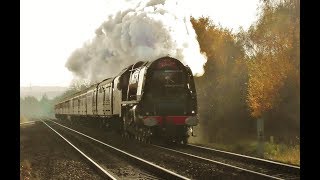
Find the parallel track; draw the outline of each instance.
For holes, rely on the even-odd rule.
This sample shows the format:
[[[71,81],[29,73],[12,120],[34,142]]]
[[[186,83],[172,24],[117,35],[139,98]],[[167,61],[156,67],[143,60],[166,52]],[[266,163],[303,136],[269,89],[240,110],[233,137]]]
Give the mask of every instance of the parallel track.
[[[187,145],[191,147],[196,147],[195,151],[189,152],[191,151],[187,152],[183,150],[185,148],[179,148],[179,150],[162,146],[154,145],[153,146],[169,151],[180,154],[197,159],[200,159],[208,162],[209,163],[213,163],[218,164],[227,168],[242,171],[245,173],[253,174],[260,178],[275,179],[281,180],[284,179],[300,179],[300,168],[295,169],[294,170],[295,166],[288,165],[280,163],[276,163],[271,161],[261,159],[247,156],[240,156],[236,154],[231,153],[231,154],[226,153],[231,157],[225,157],[225,154],[221,155],[216,155],[224,158],[233,159],[233,161],[229,161],[225,162],[214,160],[214,158],[209,158],[202,156],[204,155],[200,155],[199,150],[204,147],[192,145]],[[245,164],[241,166],[232,165],[235,161],[238,165],[240,161],[240,163]],[[252,168],[247,167],[251,165],[256,167]],[[207,153],[211,152],[209,148],[208,149],[204,148],[210,152],[205,152]],[[264,165],[262,169],[260,164]],[[283,173],[283,169],[285,169],[285,173]],[[267,166],[269,169],[265,170]],[[286,170],[284,167],[288,168]]]
[[[255,157],[249,156],[244,155],[230,152],[201,146],[189,144],[186,148],[191,149],[197,152],[199,152],[212,155],[213,156],[217,156],[225,158],[234,161],[242,162],[243,163],[250,164],[266,169],[282,174],[290,174],[293,176],[299,177],[300,175],[300,167],[295,165],[287,164],[279,162],[263,159]]]
[[[51,122],[72,132],[85,137],[95,142],[105,146],[105,147],[114,152],[123,156],[127,159],[129,159],[137,164],[141,166],[146,170],[158,175],[160,178],[169,179],[190,179],[166,169],[155,164],[138,157],[119,149],[112,146],[96,139],[87,135],[70,128],[53,121],[49,120]],[[43,123],[45,123],[49,128],[49,125],[43,121]],[[62,138],[66,140],[63,136],[59,134]],[[50,129],[54,130],[57,133],[55,130],[50,127]],[[100,168],[104,169],[100,166]],[[116,178],[114,179],[118,179],[120,178]],[[96,162],[95,165],[97,164]]]
[[[230,172],[237,172],[242,174],[251,176],[256,177],[260,179],[300,179],[300,167],[258,158],[243,155],[209,148],[195,145],[180,146],[174,147],[167,147],[155,145],[150,145],[163,150],[168,151],[168,153],[177,153],[182,156],[188,156],[185,158],[194,159],[200,161],[206,162],[208,164],[214,164],[220,166],[224,169]],[[102,144],[109,147],[110,145],[95,139],[91,137],[55,122],[51,121],[56,124],[79,134]],[[135,157],[142,161],[146,161],[138,157]],[[115,148],[118,151],[123,152],[122,150]],[[130,157],[134,155],[128,153]],[[178,178],[186,178],[182,176]]]

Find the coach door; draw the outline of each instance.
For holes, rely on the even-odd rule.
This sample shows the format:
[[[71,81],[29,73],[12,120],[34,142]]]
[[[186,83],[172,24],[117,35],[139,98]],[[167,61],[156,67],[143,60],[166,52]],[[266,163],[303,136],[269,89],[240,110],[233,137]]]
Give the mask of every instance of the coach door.
[[[100,87],[99,85],[98,90],[97,105],[98,115],[104,115],[103,109],[104,107],[103,103],[104,105],[104,100],[105,92],[103,87],[101,85]]]
[[[96,103],[97,99],[97,94],[96,90],[93,91],[92,102],[92,111],[95,116],[97,113],[97,101]]]
[[[107,115],[111,115],[111,101],[110,97],[111,93],[111,86],[109,85],[108,84],[105,88],[105,92],[104,107],[104,113]]]
[[[92,102],[93,91],[91,90],[87,92],[87,97],[85,98],[87,98],[86,102],[87,110],[86,108],[87,115],[92,115],[92,109],[93,111]]]
[[[80,108],[81,106],[80,101],[81,103],[80,98],[82,97],[78,96],[77,99],[77,106],[78,104],[77,108],[78,110],[77,114],[80,115],[81,113],[80,109],[81,110]]]
[[[84,115],[88,114],[87,113],[87,97],[85,93],[83,97],[84,105]]]

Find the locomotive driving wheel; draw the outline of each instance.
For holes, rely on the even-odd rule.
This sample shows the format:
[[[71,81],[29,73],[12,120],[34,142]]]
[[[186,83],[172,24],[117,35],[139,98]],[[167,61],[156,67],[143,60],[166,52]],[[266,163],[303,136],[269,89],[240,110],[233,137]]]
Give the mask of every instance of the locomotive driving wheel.
[[[128,132],[128,128],[130,120],[129,114],[127,113],[125,113],[122,119],[122,124],[121,133],[123,137],[128,138],[130,137],[130,133]]]

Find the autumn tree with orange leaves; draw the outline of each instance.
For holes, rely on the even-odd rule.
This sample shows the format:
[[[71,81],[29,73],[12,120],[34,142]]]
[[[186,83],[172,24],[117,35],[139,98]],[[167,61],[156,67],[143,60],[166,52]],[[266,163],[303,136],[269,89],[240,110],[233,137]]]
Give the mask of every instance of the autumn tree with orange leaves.
[[[266,1],[262,8],[263,8],[263,12],[262,16],[255,26],[251,27],[248,33],[249,37],[246,46],[252,54],[248,61],[249,72],[248,103],[252,111],[252,116],[259,117],[265,112],[276,107],[281,99],[280,90],[289,75],[295,75],[299,80],[299,69],[300,53],[299,46],[300,42],[299,35],[299,30],[300,18],[297,14],[299,9],[294,1],[286,1],[282,2],[275,7],[273,7],[272,1]]]
[[[273,128],[282,127],[281,124],[287,123],[286,127],[293,123],[299,126],[300,106],[300,19],[300,3],[296,0],[274,1],[264,1],[262,7],[261,16],[255,25],[251,26],[248,32],[242,32],[238,34],[242,41],[247,52],[247,62],[249,79],[248,82],[248,88],[247,103],[254,118],[259,118],[267,116],[266,119],[279,119],[274,122]]]
[[[203,138],[209,141],[221,142],[227,139],[233,139],[241,135],[245,135],[252,122],[249,117],[246,104],[246,95],[247,69],[244,57],[244,49],[241,44],[236,41],[236,35],[229,30],[215,25],[208,17],[203,17],[198,19],[191,18],[191,21],[198,36],[201,52],[205,53],[208,59],[208,60],[204,68],[205,72],[203,76],[194,78],[197,88],[199,113],[200,119],[200,127],[202,128],[199,133],[203,133]],[[229,133],[231,131],[234,133]]]
[[[260,15],[256,23],[251,26],[248,31],[241,30],[236,34],[225,28],[217,27],[209,18],[203,17],[198,19],[190,18],[196,32],[201,51],[207,55],[208,60],[205,66],[205,74],[201,77],[195,78],[198,96],[199,113],[203,134],[209,137],[209,141],[224,141],[229,138],[238,138],[242,135],[247,133],[255,135],[256,125],[253,120],[261,118],[265,119],[265,123],[266,135],[272,135],[286,137],[299,135],[300,121],[300,21],[300,6],[299,1],[295,0],[273,1],[269,0],[265,0],[260,7],[261,8]]]

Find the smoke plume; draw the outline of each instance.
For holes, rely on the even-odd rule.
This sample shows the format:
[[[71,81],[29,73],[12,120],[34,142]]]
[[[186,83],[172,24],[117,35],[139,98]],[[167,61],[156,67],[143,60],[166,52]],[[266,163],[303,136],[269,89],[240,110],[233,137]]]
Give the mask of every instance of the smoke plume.
[[[204,71],[203,67],[207,60],[205,55],[201,54],[195,31],[194,30],[190,21],[190,17],[179,4],[176,0],[145,0],[138,2],[131,7],[109,16],[107,20],[96,30],[96,36],[90,42],[86,42],[83,47],[75,50],[71,55],[66,63],[66,67],[74,74],[76,78],[82,79],[86,79],[92,82],[96,82],[106,78],[114,76],[120,72],[125,67],[138,61],[150,61],[168,55],[179,60],[184,64],[189,66],[195,76],[199,76],[203,75]]]

